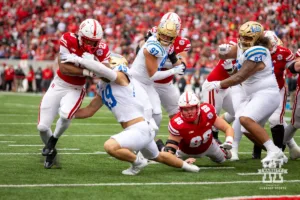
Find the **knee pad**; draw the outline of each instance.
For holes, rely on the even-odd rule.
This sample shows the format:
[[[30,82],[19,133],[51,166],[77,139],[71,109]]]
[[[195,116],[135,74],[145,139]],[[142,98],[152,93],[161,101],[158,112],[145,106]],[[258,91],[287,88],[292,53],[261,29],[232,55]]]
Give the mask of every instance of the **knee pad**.
[[[231,115],[227,112],[224,114],[224,118],[227,123],[232,123],[234,121],[235,117]]]
[[[47,132],[49,129],[50,128],[46,126],[41,124],[39,124],[38,123],[37,128],[40,132]]]
[[[159,129],[160,125],[160,124],[162,120],[162,114],[161,113],[159,114],[153,114],[153,118],[155,122]]]

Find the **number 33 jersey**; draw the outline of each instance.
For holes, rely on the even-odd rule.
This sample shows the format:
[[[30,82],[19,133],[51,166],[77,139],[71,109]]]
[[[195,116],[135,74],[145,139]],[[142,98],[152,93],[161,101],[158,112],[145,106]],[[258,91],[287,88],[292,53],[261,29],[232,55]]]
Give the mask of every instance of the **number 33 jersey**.
[[[113,82],[108,83],[101,81],[97,84],[97,93],[101,96],[103,104],[105,104],[108,108],[114,115],[118,122],[127,122],[133,119],[140,117],[144,117],[144,110],[153,108],[152,107],[147,94],[145,91],[135,79],[130,78],[130,83],[126,86],[121,86]]]
[[[180,112],[178,113],[170,120],[168,128],[170,133],[174,136],[178,136],[182,138],[179,144],[179,149],[183,152],[187,154],[194,155],[200,154],[206,151],[210,146],[212,142],[213,137],[212,136],[212,127],[215,122],[217,116],[215,110],[215,109],[212,105],[207,103],[200,104],[200,118],[198,124],[193,124],[183,121],[182,117]]]

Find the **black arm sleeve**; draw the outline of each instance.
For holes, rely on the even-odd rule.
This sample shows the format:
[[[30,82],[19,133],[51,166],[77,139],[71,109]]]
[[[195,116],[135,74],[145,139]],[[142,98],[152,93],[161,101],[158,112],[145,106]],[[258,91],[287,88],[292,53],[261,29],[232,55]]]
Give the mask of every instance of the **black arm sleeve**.
[[[176,55],[175,50],[172,54],[168,55],[168,57],[172,64],[175,64],[178,60],[178,59]]]

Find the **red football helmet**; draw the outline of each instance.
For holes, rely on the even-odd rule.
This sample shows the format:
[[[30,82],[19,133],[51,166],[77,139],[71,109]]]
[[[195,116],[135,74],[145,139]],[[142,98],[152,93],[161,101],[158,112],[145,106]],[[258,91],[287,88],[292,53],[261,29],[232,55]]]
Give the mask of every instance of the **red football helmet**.
[[[78,33],[79,39],[79,43],[82,49],[87,52],[93,54],[96,50],[103,36],[103,32],[102,28],[100,24],[97,20],[93,19],[85,19],[80,25]]]
[[[200,113],[200,109],[199,108],[200,104],[200,100],[198,98],[193,92],[187,91],[180,96],[178,103],[180,110],[182,119],[187,122],[192,122],[196,120]]]

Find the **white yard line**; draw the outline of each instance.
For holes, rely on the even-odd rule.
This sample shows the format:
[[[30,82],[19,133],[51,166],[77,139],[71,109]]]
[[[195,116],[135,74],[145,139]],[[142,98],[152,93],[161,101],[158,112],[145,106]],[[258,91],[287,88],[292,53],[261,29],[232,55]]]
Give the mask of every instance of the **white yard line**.
[[[267,199],[265,200],[270,199],[286,199],[288,197],[290,199],[297,197],[300,197],[300,195],[279,195],[281,196],[277,195],[276,196],[274,195],[268,195],[264,196],[240,196],[230,197],[226,197],[211,199],[209,200],[232,200],[249,199]]]
[[[66,153],[59,152],[59,154],[64,155],[94,155],[107,154],[106,152],[102,152],[86,153],[77,153],[71,152],[73,153],[69,152],[71,153],[66,152]],[[39,153],[6,153],[0,152],[0,155],[41,155],[40,151]]]
[[[238,184],[252,184],[263,183],[260,181],[230,181],[226,182],[158,182],[138,183],[101,183],[81,184],[18,184],[20,185],[12,184],[6,184],[0,185],[0,188],[12,188],[41,187],[85,187],[114,186],[147,186],[168,185],[217,185]],[[284,183],[300,183],[300,180],[284,180]]]
[[[15,143],[17,141],[0,141],[0,143]]]
[[[57,148],[57,150],[62,151],[78,151],[81,149],[77,148]],[[41,150],[43,149],[38,149]]]
[[[44,146],[46,145],[34,144],[36,145],[26,144],[11,144],[13,145],[9,145],[7,146],[14,147],[35,147]]]

